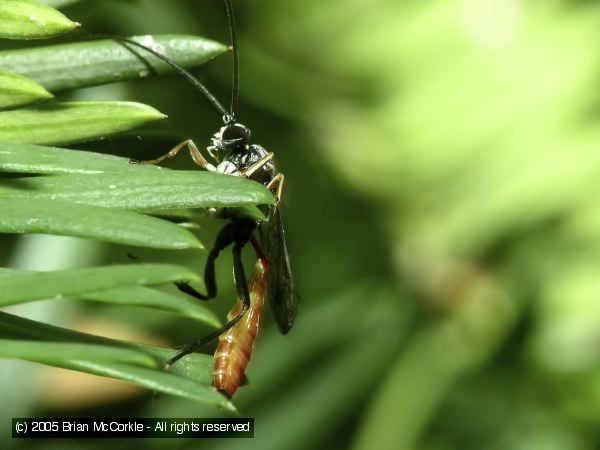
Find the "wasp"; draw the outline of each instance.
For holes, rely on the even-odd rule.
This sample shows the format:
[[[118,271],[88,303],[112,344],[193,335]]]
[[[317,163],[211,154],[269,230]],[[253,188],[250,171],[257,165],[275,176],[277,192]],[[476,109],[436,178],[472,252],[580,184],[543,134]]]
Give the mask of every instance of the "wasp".
[[[273,158],[273,153],[252,142],[250,129],[237,120],[237,111],[239,84],[239,72],[238,49],[235,19],[231,0],[224,0],[229,26],[233,64],[231,105],[229,111],[225,109],[216,97],[197,79],[189,72],[155,49],[126,38],[111,37],[124,45],[141,48],[168,64],[202,93],[222,116],[224,124],[212,137],[204,155],[192,140],[184,141],[162,156],[156,159],[135,162],[146,164],[157,164],[174,157],[183,149],[187,149],[195,163],[202,169],[230,176],[244,177],[262,184],[273,193],[276,202],[272,205],[264,205],[260,207],[268,220],[260,221],[246,217],[237,208],[217,208],[210,211],[216,217],[227,220],[208,255],[204,271],[205,293],[201,293],[185,282],[175,284],[180,290],[200,300],[207,300],[216,297],[215,262],[221,252],[231,245],[233,257],[233,271],[238,300],[223,327],[185,346],[166,362],[166,368],[185,356],[195,352],[221,335],[220,344],[215,355],[215,387],[231,396],[240,382],[255,339],[264,298],[268,297],[279,331],[286,335],[292,327],[297,310],[298,300],[280,208],[285,176],[277,171]],[[250,241],[259,260],[249,284],[242,260],[242,251]],[[227,367],[238,367],[233,376],[225,376],[228,371]]]

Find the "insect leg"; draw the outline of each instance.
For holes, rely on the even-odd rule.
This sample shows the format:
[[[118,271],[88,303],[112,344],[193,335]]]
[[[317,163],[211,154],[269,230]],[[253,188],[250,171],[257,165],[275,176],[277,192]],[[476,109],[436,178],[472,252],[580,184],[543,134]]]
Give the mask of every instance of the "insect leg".
[[[241,256],[241,252],[243,244],[236,242],[233,248],[234,270],[234,277],[238,295],[242,304],[242,310],[231,320],[221,328],[185,346],[176,354],[166,362],[165,369],[167,369],[178,360],[188,355],[196,352],[209,343],[234,326],[239,322],[250,307],[250,297],[244,268]]]
[[[255,172],[261,168],[269,161],[273,159],[274,154],[271,152],[266,155],[256,162],[244,170],[240,172],[242,177],[249,177]]]
[[[139,164],[158,164],[174,157],[184,148],[188,149],[193,160],[197,165],[209,171],[214,172],[216,171],[216,167],[208,162],[191,139],[182,142],[176,146],[164,155],[158,158],[150,160],[132,160],[132,163]]]
[[[283,174],[279,172],[267,185],[267,187],[274,195],[276,198],[278,204],[280,200],[282,193],[283,186],[285,178]]]
[[[200,300],[208,300],[213,298],[216,296],[217,290],[215,276],[215,262],[221,250],[222,250],[228,246],[233,242],[232,237],[232,224],[228,222],[219,233],[212,248],[209,253],[205,267],[204,276],[204,280],[207,291],[207,294],[201,294],[186,282],[177,282],[175,284],[179,290],[192,296]]]
[[[233,249],[234,277],[237,293],[243,306],[243,308],[239,316],[240,320],[250,305],[250,298],[246,276],[241,256],[241,252],[243,247],[239,242],[235,242]]]

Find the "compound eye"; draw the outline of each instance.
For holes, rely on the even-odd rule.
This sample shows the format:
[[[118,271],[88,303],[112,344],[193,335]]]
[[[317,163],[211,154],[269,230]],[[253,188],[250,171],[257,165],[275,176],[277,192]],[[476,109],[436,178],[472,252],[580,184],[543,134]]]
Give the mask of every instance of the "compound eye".
[[[222,133],[222,139],[225,141],[241,140],[245,143],[249,141],[250,137],[250,130],[245,126],[241,124],[235,123],[226,126]]]

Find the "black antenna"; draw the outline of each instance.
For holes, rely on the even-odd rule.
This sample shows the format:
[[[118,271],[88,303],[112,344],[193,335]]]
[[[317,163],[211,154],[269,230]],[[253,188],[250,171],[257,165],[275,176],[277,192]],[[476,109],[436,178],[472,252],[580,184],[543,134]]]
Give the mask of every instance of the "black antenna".
[[[221,104],[215,96],[195,77],[188,71],[180,66],[170,58],[159,52],[147,46],[130,39],[117,36],[92,34],[93,37],[105,38],[115,40],[124,44],[124,45],[129,44],[140,48],[152,54],[169,65],[179,74],[188,80],[193,85],[205,95],[205,96],[224,117],[229,118],[230,114]]]
[[[231,44],[233,56],[233,73],[231,103],[231,109],[230,113],[232,122],[235,122],[237,114],[237,109],[239,85],[239,70],[238,51],[236,29],[235,17],[231,0],[225,0],[225,5],[226,5],[228,21],[230,33]]]

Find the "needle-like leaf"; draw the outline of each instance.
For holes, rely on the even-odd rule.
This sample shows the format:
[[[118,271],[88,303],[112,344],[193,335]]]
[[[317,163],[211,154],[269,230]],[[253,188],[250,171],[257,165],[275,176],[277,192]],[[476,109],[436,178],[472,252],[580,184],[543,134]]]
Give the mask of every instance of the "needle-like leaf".
[[[29,199],[25,202],[20,199],[0,198],[0,233],[26,233],[49,234],[88,238],[109,242],[144,247],[170,249],[201,248],[201,244],[189,230],[167,221],[129,211],[76,204],[59,200]]]
[[[54,96],[40,85],[34,81],[22,76],[4,71],[0,71],[0,109],[18,106],[42,100],[48,99]]]
[[[35,39],[46,38],[66,33],[79,26],[79,24],[70,20],[57,10],[33,0],[2,0],[0,3],[0,38],[11,39]]]
[[[0,112],[0,141],[19,143],[44,144],[63,144],[94,140],[110,135],[130,130],[145,124],[157,121],[167,117],[150,106],[132,102],[72,102],[70,103],[55,103],[20,109],[13,111]]]
[[[130,264],[78,269],[72,269],[49,272],[30,272],[5,269],[0,270],[0,306],[4,306],[37,300],[55,298],[75,297],[82,296],[87,293],[116,288],[131,286],[160,284],[184,280],[197,280],[198,278],[194,273],[184,267],[166,264]]]
[[[74,43],[46,46],[27,49],[9,50],[0,52],[0,68],[23,75],[35,80],[51,91],[77,88],[146,77],[155,74],[161,74],[174,72],[170,66],[144,50],[133,46],[126,47],[115,40],[102,39]],[[132,39],[152,48],[169,57],[184,68],[190,68],[204,63],[227,51],[227,47],[217,42],[196,36],[176,35],[165,35],[151,36],[137,36]]]
[[[215,406],[234,414],[238,412],[227,399],[212,388],[212,358],[207,355],[193,354],[172,367],[170,372],[163,372],[162,367],[168,358],[173,355],[173,350],[121,341],[114,340],[77,332],[41,323],[0,312],[0,357],[19,358],[51,365],[124,380],[160,392],[194,400],[204,404]]]
[[[259,183],[251,180],[202,171],[144,170],[149,167],[139,167],[139,171],[129,172],[125,175],[121,173],[104,173],[92,175],[62,175],[22,178],[6,180],[0,185],[0,196],[7,198],[15,198],[49,200],[62,200],[97,206],[138,210],[184,208],[227,207],[273,203],[274,199],[269,190]]]

